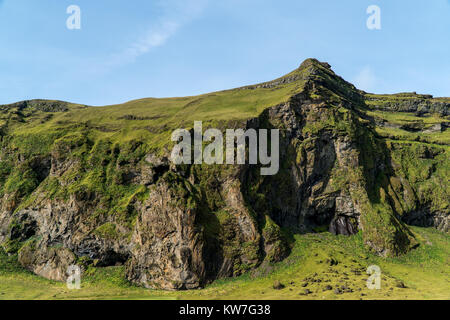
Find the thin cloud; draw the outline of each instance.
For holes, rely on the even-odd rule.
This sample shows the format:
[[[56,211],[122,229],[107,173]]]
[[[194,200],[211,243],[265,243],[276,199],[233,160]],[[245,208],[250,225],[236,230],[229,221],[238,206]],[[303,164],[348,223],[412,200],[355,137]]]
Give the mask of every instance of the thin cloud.
[[[106,61],[106,67],[113,67],[134,62],[137,58],[148,53],[155,48],[163,46],[179,29],[199,16],[204,10],[209,0],[177,0],[169,1],[165,0],[158,3],[165,13],[156,24],[149,28],[147,32],[141,36],[122,51],[114,54]]]
[[[361,70],[354,79],[353,81],[356,87],[365,91],[369,91],[374,90],[375,87],[377,83],[377,78],[374,73],[371,67],[367,66],[361,69]]]
[[[172,37],[180,27],[180,24],[174,21],[167,20],[161,22],[156,26],[152,28],[144,35],[133,43],[128,47],[122,51],[118,53],[113,54],[107,62],[106,64],[109,66],[113,66],[125,64],[134,62],[137,58],[149,52],[153,49],[164,45],[170,37]]]
[[[169,38],[176,33],[180,25],[176,22],[172,21],[163,21],[159,27],[155,30],[152,30],[142,38],[132,45],[126,50],[126,54],[132,57],[137,57],[146,53],[150,51],[150,49],[164,45]]]

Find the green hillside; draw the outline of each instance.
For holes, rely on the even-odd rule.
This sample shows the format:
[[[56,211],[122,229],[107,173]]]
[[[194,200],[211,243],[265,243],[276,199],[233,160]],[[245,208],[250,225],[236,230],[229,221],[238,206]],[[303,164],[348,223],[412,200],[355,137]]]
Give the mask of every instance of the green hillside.
[[[215,298],[360,299],[449,298],[450,162],[450,99],[414,93],[380,95],[363,92],[334,73],[327,63],[308,58],[298,69],[274,81],[192,97],[140,99],[118,105],[95,107],[59,101],[33,100],[0,106],[0,298],[51,299],[86,298]],[[260,165],[175,165],[168,160],[172,148],[171,133],[178,128],[192,129],[195,121],[203,121],[203,128],[280,129],[280,170],[275,176],[260,176]],[[64,287],[67,266],[75,264],[83,267],[84,290],[69,293]],[[372,291],[365,288],[366,270],[374,263],[383,270],[383,289]],[[273,288],[275,280],[285,286],[278,290]]]

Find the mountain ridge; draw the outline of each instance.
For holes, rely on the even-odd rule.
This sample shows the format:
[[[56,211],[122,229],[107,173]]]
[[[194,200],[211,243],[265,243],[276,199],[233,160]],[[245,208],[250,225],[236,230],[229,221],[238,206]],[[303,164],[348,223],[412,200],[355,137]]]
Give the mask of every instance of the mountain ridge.
[[[450,104],[450,97],[434,97],[428,94],[418,94],[415,92],[404,92],[392,94],[379,94],[369,93],[362,90],[358,89],[352,84],[346,81],[341,77],[333,72],[331,65],[326,62],[321,62],[314,58],[308,58],[296,69],[276,79],[255,84],[246,85],[234,88],[197,95],[182,97],[174,97],[158,98],[152,97],[135,99],[119,104],[99,106],[94,106],[97,108],[102,108],[116,106],[121,106],[136,102],[152,100],[162,100],[179,99],[198,98],[213,94],[239,90],[246,90],[262,88],[273,88],[285,84],[289,84],[295,82],[312,80],[317,81],[322,79],[326,76],[331,76],[333,81],[343,84],[358,92],[362,95],[366,96],[367,100],[373,100],[391,97],[395,99],[403,99],[430,100],[443,103],[443,107],[448,111]],[[50,108],[54,106],[91,107],[87,105],[57,100],[35,99],[19,101],[14,103],[0,105],[0,108],[16,107],[25,108],[29,105],[33,106]]]

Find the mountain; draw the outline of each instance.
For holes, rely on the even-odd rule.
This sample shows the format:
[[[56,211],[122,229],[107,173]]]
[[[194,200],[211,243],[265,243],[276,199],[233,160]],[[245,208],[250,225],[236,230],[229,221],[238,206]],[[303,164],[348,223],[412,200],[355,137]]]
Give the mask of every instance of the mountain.
[[[423,244],[408,225],[431,227],[449,233],[450,99],[412,93],[377,95],[363,92],[334,73],[329,64],[309,58],[296,70],[276,80],[254,85],[192,97],[135,100],[121,105],[94,107],[59,101],[35,100],[0,106],[0,242],[6,253],[17,258],[21,265],[36,274],[54,280],[65,280],[67,267],[74,264],[90,267],[124,266],[127,280],[149,288],[173,290],[198,288],[216,279],[241,275],[261,265],[279,262],[290,255],[294,235],[305,235],[326,230],[334,234],[361,235],[365,246],[378,255],[386,257],[399,256]],[[170,135],[177,128],[193,129],[194,121],[203,121],[203,128],[280,129],[280,170],[275,176],[261,176],[260,165],[175,165],[168,160],[173,146]]]

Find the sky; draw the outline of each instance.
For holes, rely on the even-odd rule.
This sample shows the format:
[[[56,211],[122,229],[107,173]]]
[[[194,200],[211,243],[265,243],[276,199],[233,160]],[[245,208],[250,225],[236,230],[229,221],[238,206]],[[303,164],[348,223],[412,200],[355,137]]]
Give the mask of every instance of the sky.
[[[336,73],[365,91],[377,93],[415,92],[432,94],[436,96],[450,96],[450,0],[307,0],[132,0],[0,0],[0,105],[28,99],[55,99],[96,106],[122,103],[130,100],[148,97],[169,97],[194,95],[272,80],[297,68],[304,59],[312,57],[330,63]],[[75,4],[81,9],[80,29],[67,29],[67,7]],[[370,30],[366,24],[371,15],[366,11],[371,4],[380,7],[381,29]]]

